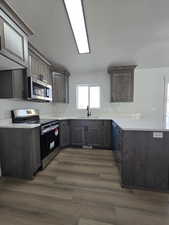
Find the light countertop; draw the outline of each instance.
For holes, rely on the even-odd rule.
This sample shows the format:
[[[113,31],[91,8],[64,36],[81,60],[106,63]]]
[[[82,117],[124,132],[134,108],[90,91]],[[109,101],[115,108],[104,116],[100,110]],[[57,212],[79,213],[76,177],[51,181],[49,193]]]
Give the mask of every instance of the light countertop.
[[[124,130],[147,131],[169,131],[169,119],[164,120],[166,121],[160,120],[154,120],[146,118],[142,118],[138,119],[134,118],[122,118],[107,116],[92,116],[88,118],[89,117],[76,117],[72,116],[68,117],[59,117],[51,116],[49,117],[45,117],[45,119],[49,119],[64,120],[74,119],[83,120],[111,120],[115,122],[120,127]]]
[[[8,119],[4,120],[0,120],[0,128],[13,128],[28,129],[32,129],[40,126],[40,124],[29,124],[21,123],[15,124],[17,123],[12,123],[11,119]]]
[[[143,131],[169,131],[169,122],[167,121],[162,121],[147,119],[114,119],[114,122],[120,127],[124,130]]]
[[[111,120],[113,121],[120,127],[124,130],[143,131],[169,131],[169,119],[168,119],[165,121],[154,120],[143,118],[139,119],[133,118],[122,118],[107,116],[92,116],[88,118],[89,117],[77,117],[73,116],[67,117],[47,116],[43,117],[42,115],[41,119],[45,119],[62,120],[68,120],[72,119],[79,120]],[[12,123],[11,119],[7,119],[5,120],[0,120],[0,128],[21,128],[30,129],[35,128],[40,126],[40,124],[15,124]]]

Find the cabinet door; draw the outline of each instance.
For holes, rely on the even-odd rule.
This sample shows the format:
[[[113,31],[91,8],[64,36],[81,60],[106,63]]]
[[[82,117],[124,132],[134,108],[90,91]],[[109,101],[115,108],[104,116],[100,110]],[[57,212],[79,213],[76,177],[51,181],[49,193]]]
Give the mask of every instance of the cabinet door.
[[[29,54],[29,72],[31,76],[34,76],[37,80],[39,73],[39,63],[38,59],[34,54],[30,53]]]
[[[70,144],[70,122],[68,121],[61,121],[60,124],[60,147],[68,147]]]
[[[85,141],[85,127],[83,123],[83,121],[79,120],[72,120],[71,123],[71,145],[74,146],[81,147],[85,145],[86,144]]]
[[[103,121],[91,120],[86,120],[85,124],[87,127],[87,144],[88,146],[92,146],[97,148],[98,147],[103,147],[104,145],[104,126]]]
[[[1,47],[0,49],[2,54],[6,56],[10,59],[26,67],[28,66],[28,38],[20,28],[15,24],[0,10],[0,27],[1,43]]]
[[[39,72],[38,70],[39,75],[42,75],[44,80],[48,82],[50,84],[51,84],[50,71],[49,66],[41,60],[39,58]]]
[[[43,77],[43,80],[47,81],[48,84],[52,84],[52,81],[50,69],[49,65],[41,60],[37,55],[30,51],[29,52],[29,74],[37,79],[40,79],[40,75],[44,76]]]
[[[101,128],[96,128],[88,127],[87,133],[88,131],[87,138],[87,144],[88,146],[99,147],[103,147],[104,145],[104,140],[103,131],[99,129]]]
[[[37,128],[32,129],[32,138],[31,136],[32,140],[31,138],[32,145],[31,149],[32,157],[32,173],[33,173],[37,172],[40,167],[41,167],[41,163],[40,148],[40,132],[39,127]]]
[[[13,89],[12,87],[13,91],[13,98],[23,99],[25,97],[24,94],[24,79],[25,73],[24,75],[25,71],[23,70],[15,70],[13,71],[12,72],[12,76],[13,84],[12,82]]]
[[[129,72],[123,72],[113,73],[113,75],[111,75],[111,101],[114,102],[132,102],[133,100],[133,84],[134,80],[133,73]]]
[[[0,98],[14,98],[23,99],[24,97],[24,70],[20,69],[16,70],[4,71],[0,71]]]
[[[56,102],[68,103],[69,101],[69,86],[68,79],[70,79],[66,76],[64,75],[53,75],[53,101]]]
[[[104,121],[104,148],[112,149],[112,121]]]

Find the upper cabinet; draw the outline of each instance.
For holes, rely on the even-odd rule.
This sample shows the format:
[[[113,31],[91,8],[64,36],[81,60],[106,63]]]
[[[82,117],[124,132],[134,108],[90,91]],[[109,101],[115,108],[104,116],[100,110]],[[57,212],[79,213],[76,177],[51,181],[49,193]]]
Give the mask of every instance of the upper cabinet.
[[[24,89],[25,81],[25,75],[24,77],[25,70],[21,69],[17,69],[19,70],[10,70],[0,71],[0,98],[11,98],[24,99],[25,97],[25,87]]]
[[[69,75],[70,77],[69,73],[63,73],[65,74],[54,72],[52,73],[53,87],[53,102],[58,103],[69,103]]]
[[[108,73],[110,74],[111,84],[111,102],[133,102],[134,98],[134,71],[136,67],[135,65],[130,65],[132,66],[113,66],[108,68]]]
[[[24,23],[9,6],[6,2],[2,0],[0,3],[0,37],[1,35],[0,42],[0,57],[1,61],[3,61],[4,66],[2,66],[1,70],[8,69],[24,68],[28,66],[28,36],[33,34],[31,31]]]
[[[52,84],[52,78],[50,69],[51,65],[49,61],[36,49],[30,44],[29,45],[29,62],[28,75],[40,80],[45,81],[49,84]]]

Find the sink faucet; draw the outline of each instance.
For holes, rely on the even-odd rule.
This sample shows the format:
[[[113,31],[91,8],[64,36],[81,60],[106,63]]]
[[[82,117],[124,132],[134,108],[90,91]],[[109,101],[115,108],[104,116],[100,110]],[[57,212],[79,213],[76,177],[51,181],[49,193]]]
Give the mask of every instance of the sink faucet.
[[[90,117],[91,115],[90,107],[88,105],[87,107],[87,117]]]

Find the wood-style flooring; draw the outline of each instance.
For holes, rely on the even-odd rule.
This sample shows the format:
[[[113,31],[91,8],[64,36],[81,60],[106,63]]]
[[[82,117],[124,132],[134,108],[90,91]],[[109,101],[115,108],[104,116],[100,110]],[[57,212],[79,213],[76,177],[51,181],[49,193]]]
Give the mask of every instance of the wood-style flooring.
[[[120,178],[119,173],[114,161],[113,156],[111,151],[103,150],[64,149],[45,170],[38,173],[34,180],[28,181],[6,178],[0,178],[0,225],[169,225],[169,194],[137,190],[130,190],[121,188],[120,183]]]

